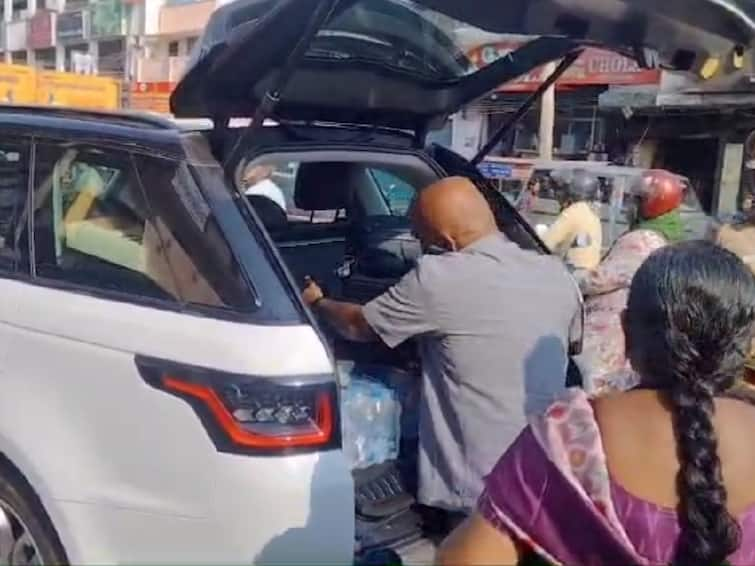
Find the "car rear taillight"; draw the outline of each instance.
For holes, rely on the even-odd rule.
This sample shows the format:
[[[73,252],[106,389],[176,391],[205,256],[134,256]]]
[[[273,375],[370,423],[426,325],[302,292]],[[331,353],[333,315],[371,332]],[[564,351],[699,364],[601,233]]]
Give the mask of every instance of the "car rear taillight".
[[[142,375],[151,386],[187,401],[194,409],[218,449],[225,452],[242,452],[258,454],[274,454],[339,448],[341,440],[336,384],[332,376],[310,376],[287,379],[275,378],[263,378],[215,371],[151,359],[137,358],[137,365]]]

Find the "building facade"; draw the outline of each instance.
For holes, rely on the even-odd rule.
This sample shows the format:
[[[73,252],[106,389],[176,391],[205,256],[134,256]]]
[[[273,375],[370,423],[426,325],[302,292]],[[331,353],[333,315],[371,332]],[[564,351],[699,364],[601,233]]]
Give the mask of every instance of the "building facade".
[[[601,113],[629,149],[627,161],[638,166],[670,169],[689,178],[704,208],[710,213],[723,217],[733,214],[741,207],[743,201],[755,195],[755,83],[751,77],[753,66],[748,53],[740,71],[725,73],[711,79],[703,79],[690,73],[683,74],[664,71],[658,85],[643,87],[614,87],[602,94],[599,101]]]
[[[5,63],[24,64],[41,69],[100,75],[121,79],[136,92],[138,83],[175,83],[182,73],[189,55],[216,5],[214,0],[0,0],[2,19],[0,26],[0,52]]]

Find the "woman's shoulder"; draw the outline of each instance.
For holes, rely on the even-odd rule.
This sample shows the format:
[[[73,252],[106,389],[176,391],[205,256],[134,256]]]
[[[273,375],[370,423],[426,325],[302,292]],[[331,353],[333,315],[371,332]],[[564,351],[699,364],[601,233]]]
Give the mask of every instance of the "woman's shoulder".
[[[628,232],[621,236],[617,241],[617,245],[621,245],[625,247],[633,247],[645,251],[654,251],[666,245],[667,241],[657,232],[653,230],[641,229],[636,229]]]
[[[593,405],[612,478],[631,493],[656,504],[673,507],[677,502],[676,477],[679,465],[673,415],[665,399],[658,391],[638,390],[595,399]],[[755,448],[751,444],[749,431],[755,431],[755,406],[750,402],[738,399],[720,398],[715,401],[714,426],[718,443],[718,454],[723,466],[725,483],[728,489],[731,510],[736,513],[755,502],[755,487],[750,480],[755,474]]]

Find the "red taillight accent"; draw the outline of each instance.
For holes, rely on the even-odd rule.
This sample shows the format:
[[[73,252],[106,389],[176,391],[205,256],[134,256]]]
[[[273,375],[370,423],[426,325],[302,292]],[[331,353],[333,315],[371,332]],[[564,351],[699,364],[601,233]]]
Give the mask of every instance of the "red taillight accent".
[[[294,434],[270,436],[257,434],[242,427],[225,406],[213,388],[199,383],[187,382],[171,376],[164,376],[161,381],[164,388],[177,393],[189,396],[205,404],[221,428],[228,436],[233,443],[244,448],[273,450],[291,448],[315,447],[323,446],[331,442],[334,432],[334,409],[331,396],[326,393],[319,393],[316,398],[315,431],[307,431],[300,434]]]

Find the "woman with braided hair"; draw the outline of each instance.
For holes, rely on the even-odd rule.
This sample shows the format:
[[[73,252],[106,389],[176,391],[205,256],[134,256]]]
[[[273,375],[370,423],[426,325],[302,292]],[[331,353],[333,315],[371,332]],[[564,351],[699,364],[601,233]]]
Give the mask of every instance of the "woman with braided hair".
[[[442,565],[539,563],[593,565],[601,564],[698,566],[755,565],[755,442],[755,400],[750,387],[740,384],[755,319],[755,279],[739,257],[711,243],[691,242],[661,248],[642,265],[633,280],[623,321],[627,338],[627,355],[642,379],[639,388],[590,401],[582,391],[571,390],[542,416],[534,418],[488,477],[476,513],[445,542],[438,558]]]

